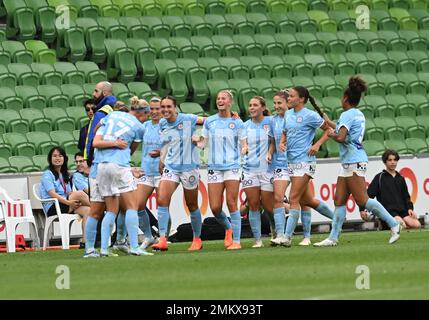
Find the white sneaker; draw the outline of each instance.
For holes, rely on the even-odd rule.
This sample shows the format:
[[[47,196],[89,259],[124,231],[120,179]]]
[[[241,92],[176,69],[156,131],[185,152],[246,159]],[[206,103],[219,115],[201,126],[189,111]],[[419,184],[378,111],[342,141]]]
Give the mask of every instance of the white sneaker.
[[[154,255],[153,253],[149,252],[148,252],[140,247],[139,247],[135,249],[130,249],[129,254],[139,256],[144,256],[142,255],[150,256]]]
[[[314,243],[314,246],[317,247],[330,247],[337,246],[337,241],[332,240],[328,238],[320,242]]]
[[[284,236],[277,236],[279,237],[272,238],[270,241],[271,246],[280,246],[283,240]]]
[[[100,252],[100,256],[103,257],[118,257],[118,254],[112,252],[108,249],[101,249]]]
[[[123,241],[119,241],[115,242],[115,243],[112,248],[114,250],[123,252],[127,254],[129,253],[129,247],[126,240],[121,240]]]
[[[298,244],[301,246],[307,246],[311,245],[311,241],[310,238],[305,238]]]
[[[391,229],[391,238],[389,240],[389,244],[393,244],[395,242],[400,238],[400,234],[402,227],[400,223],[398,223],[398,225],[392,228]]]
[[[93,251],[86,252],[83,257],[84,258],[99,258],[100,256],[100,254],[95,250],[91,250]]]
[[[292,243],[291,237],[290,239],[288,236],[284,236],[283,238],[282,236],[282,240],[280,244],[280,245],[286,247],[291,247]]]
[[[157,242],[155,239],[156,238],[150,237],[152,238],[145,238],[143,242],[140,246],[140,248],[144,250],[146,249]]]
[[[263,240],[257,240],[253,246],[251,247],[254,248],[259,248],[264,247],[264,245],[262,241]]]

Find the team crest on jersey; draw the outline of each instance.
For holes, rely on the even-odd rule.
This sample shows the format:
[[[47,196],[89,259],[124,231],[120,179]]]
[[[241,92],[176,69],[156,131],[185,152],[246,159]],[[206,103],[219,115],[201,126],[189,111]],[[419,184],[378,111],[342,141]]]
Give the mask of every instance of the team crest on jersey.
[[[298,122],[296,123],[302,123],[303,119],[300,115],[299,118],[298,116],[296,121]]]
[[[190,183],[194,183],[196,181],[196,177],[195,176],[191,176],[190,175],[189,180]]]
[[[235,128],[235,124],[234,123],[230,123],[229,126],[230,129],[234,129]]]
[[[183,129],[183,123],[181,123],[178,125],[178,129]]]
[[[263,126],[263,128],[265,131],[269,131],[269,124],[268,126],[267,124]]]

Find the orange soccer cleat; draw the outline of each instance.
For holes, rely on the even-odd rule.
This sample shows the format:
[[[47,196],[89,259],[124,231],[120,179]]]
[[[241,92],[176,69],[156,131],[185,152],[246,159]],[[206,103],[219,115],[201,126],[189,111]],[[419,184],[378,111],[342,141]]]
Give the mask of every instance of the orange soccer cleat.
[[[193,238],[193,241],[191,245],[188,249],[188,251],[197,251],[202,249],[202,242],[201,238]]]
[[[228,248],[227,246],[227,250],[237,250],[241,249],[241,244],[236,242],[233,242]]]
[[[225,231],[225,235],[224,244],[225,248],[227,248],[233,244],[232,236],[233,234],[232,229],[232,228]]]
[[[150,247],[154,250],[161,251],[167,251],[168,249],[167,238],[165,236],[161,236],[158,243],[155,244]]]

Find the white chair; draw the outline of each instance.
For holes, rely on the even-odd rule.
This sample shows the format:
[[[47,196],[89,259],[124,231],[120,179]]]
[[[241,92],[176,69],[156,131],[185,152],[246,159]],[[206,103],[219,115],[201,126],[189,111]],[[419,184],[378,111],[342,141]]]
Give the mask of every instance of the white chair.
[[[49,217],[43,208],[46,218],[44,230],[43,249],[44,251],[48,245],[49,239],[49,230],[52,225],[54,221],[59,221],[60,232],[62,241],[62,249],[69,249],[70,241],[70,229],[71,223],[77,220],[81,217],[77,214],[62,213],[60,208],[58,199],[55,198],[41,199],[40,194],[40,183],[33,184],[33,193],[36,199],[40,201],[42,204],[47,203],[53,203],[56,209],[57,214]]]
[[[35,238],[33,238],[34,243],[37,248],[40,248],[40,243],[39,238],[37,234],[37,226],[33,214],[31,206],[30,200],[12,200],[4,189],[0,186],[0,195],[3,198],[0,202],[0,222],[5,222],[5,228],[7,247],[7,252],[15,252],[16,250],[15,244],[16,228],[20,223],[29,223],[34,227],[34,231]],[[16,210],[14,215],[11,210]],[[16,213],[20,210],[19,217]]]

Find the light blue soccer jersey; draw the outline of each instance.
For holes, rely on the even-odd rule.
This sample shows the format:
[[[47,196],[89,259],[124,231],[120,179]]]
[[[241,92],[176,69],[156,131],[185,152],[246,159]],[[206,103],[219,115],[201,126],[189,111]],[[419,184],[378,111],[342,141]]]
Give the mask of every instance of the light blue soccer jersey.
[[[259,123],[255,123],[250,119],[244,123],[244,134],[247,139],[248,149],[248,153],[244,156],[244,160],[243,169],[250,172],[257,173],[266,172],[270,171],[274,169],[273,165],[267,163],[266,158],[269,146],[269,135],[270,125],[272,117],[270,116],[265,116],[263,120]]]
[[[72,180],[73,185],[77,191],[88,189],[88,177],[87,177],[82,173],[77,171],[73,173]]]
[[[114,141],[119,138],[127,142],[128,144],[127,148],[123,149],[115,148],[98,149],[99,155],[99,163],[114,163],[125,167],[129,167],[131,158],[130,151],[130,146],[133,141],[139,141],[143,136],[143,124],[141,124],[137,118],[130,114],[118,111],[114,111],[104,118],[102,124],[105,128],[102,135],[103,140]]]
[[[207,118],[203,126],[202,135],[205,139],[208,139],[208,146],[209,150],[208,157],[208,168],[214,170],[228,170],[240,168],[240,140],[243,140],[243,123],[241,119],[225,118],[221,117],[217,114]]]
[[[277,115],[272,117],[269,133],[268,133],[270,137],[274,138],[276,149],[275,153],[273,155],[272,160],[272,164],[273,168],[278,168],[287,169],[288,165],[286,151],[282,153],[279,149],[279,145],[283,131],[284,123],[284,118]]]
[[[297,112],[293,109],[288,110],[285,115],[284,130],[287,136],[287,145],[286,149],[288,161],[290,163],[313,162],[317,159],[315,156],[309,156],[308,151],[312,145],[315,135],[316,129],[320,127],[324,123],[324,119],[315,112],[306,108],[304,108]]]
[[[348,109],[350,110],[342,112],[336,126],[336,132],[338,133],[341,127],[345,127],[348,131],[344,142],[340,144],[340,157],[341,163],[348,164],[353,163],[364,162],[368,161],[367,155],[363,147],[362,142],[365,131],[365,117],[363,113],[359,110],[355,108]]]
[[[40,183],[40,193],[41,199],[46,199],[51,197],[47,191],[53,190],[60,196],[67,199],[67,195],[71,190],[70,182],[66,184],[63,179],[62,174],[59,175],[59,179],[55,180],[54,174],[49,170],[45,170],[41,178]],[[44,209],[46,213],[54,203],[43,203]]]
[[[161,150],[163,144],[162,144],[160,136],[160,124],[153,124],[152,121],[148,121],[143,124],[144,128],[143,132],[144,136],[143,135],[142,160],[141,165],[144,172],[146,176],[156,176],[160,175],[159,170],[159,165],[160,157],[153,158],[148,154],[154,150]]]
[[[161,119],[160,124],[161,141],[165,144],[168,144],[168,149],[164,164],[165,164],[165,168],[174,172],[184,172],[199,168],[199,156],[197,148],[192,142],[192,136],[195,133],[198,116],[191,114],[186,114],[178,113],[175,123],[170,123],[165,119]]]

